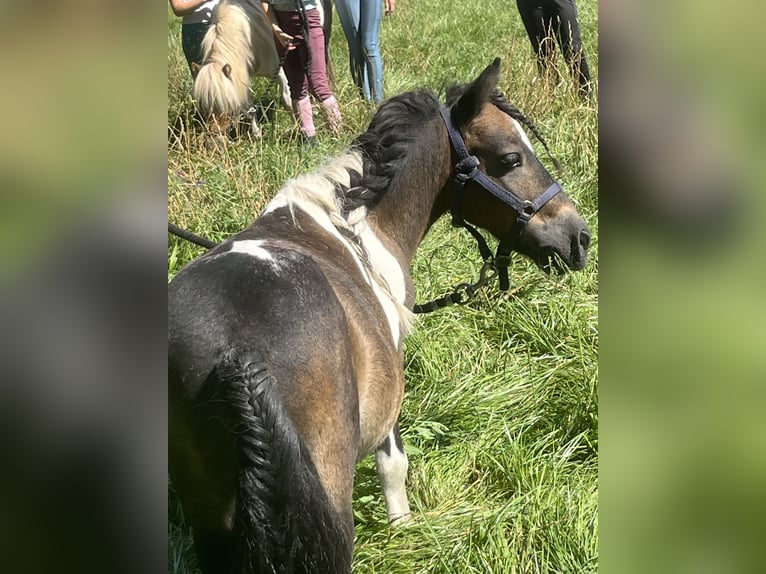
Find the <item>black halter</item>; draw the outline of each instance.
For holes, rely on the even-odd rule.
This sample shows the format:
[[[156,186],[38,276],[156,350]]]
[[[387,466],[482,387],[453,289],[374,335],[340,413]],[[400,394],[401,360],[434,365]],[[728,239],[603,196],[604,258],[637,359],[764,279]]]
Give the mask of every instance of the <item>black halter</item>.
[[[453,195],[451,207],[452,225],[466,228],[477,241],[479,250],[485,263],[493,261],[498,273],[500,290],[507,290],[509,286],[508,272],[509,256],[514,242],[521,234],[532,217],[549,201],[562,190],[560,184],[554,181],[545,191],[532,201],[522,199],[512,192],[497,185],[483,172],[478,169],[480,162],[476,156],[469,154],[459,131],[452,123],[450,109],[445,105],[441,105],[440,112],[448,131],[451,145],[457,156],[453,184]],[[507,236],[501,239],[494,257],[481,233],[463,220],[461,213],[462,198],[465,185],[469,180],[473,180],[504,203],[516,210],[517,216],[513,229]]]

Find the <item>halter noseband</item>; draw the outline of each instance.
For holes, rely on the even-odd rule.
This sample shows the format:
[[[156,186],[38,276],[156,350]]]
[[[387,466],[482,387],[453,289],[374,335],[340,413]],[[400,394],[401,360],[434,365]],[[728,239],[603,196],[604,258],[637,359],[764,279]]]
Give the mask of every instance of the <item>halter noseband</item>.
[[[440,112],[448,132],[451,145],[457,156],[458,160],[455,166],[451,212],[453,226],[466,228],[476,240],[482,257],[485,262],[493,261],[498,273],[500,290],[507,290],[509,286],[508,271],[509,257],[513,242],[521,234],[532,217],[549,201],[562,190],[560,184],[554,181],[545,191],[532,201],[522,199],[513,192],[499,186],[484,173],[478,169],[481,161],[474,155],[469,155],[460,132],[453,124],[449,107],[441,105]],[[465,185],[469,180],[473,180],[494,196],[515,210],[517,214],[516,221],[510,233],[500,241],[494,257],[480,232],[463,220],[461,213],[462,198]]]

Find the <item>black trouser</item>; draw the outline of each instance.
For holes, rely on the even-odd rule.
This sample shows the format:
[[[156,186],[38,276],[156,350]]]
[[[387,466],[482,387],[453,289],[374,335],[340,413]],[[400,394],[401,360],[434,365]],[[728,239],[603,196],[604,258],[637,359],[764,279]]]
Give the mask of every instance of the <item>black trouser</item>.
[[[573,73],[575,80],[579,85],[580,93],[587,96],[591,91],[589,70],[583,49],[576,7],[573,0],[517,0],[518,9],[537,58],[538,69],[543,74],[554,55],[555,47],[551,36],[556,36],[562,52]]]
[[[196,73],[192,67],[192,62],[201,65],[203,57],[202,48],[202,41],[209,26],[207,23],[195,23],[182,25],[182,48],[193,77]]]

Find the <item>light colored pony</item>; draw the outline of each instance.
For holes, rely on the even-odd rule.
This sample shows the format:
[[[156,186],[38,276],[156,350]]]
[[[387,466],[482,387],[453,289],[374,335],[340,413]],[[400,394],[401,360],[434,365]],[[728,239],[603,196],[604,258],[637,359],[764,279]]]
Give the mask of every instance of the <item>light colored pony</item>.
[[[280,67],[280,62],[270,24],[262,9],[260,0],[222,0],[218,7],[213,20],[203,39],[203,60],[201,66],[194,66],[195,77],[192,93],[201,114],[210,127],[218,131],[224,131],[237,122],[243,112],[250,114],[251,130],[255,137],[260,137],[260,131],[252,106],[252,96],[250,88],[250,77],[276,78],[280,84],[283,102],[289,109],[290,97],[286,79]]]

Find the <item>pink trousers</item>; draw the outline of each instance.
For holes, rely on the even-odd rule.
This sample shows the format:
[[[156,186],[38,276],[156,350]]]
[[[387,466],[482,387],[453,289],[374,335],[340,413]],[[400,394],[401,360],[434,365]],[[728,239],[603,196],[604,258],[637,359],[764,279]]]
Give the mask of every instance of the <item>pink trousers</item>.
[[[300,99],[312,94],[321,102],[333,96],[327,76],[324,43],[324,35],[318,10],[314,9],[306,11],[309,30],[308,46],[310,54],[305,41],[305,32],[302,25],[300,13],[296,11],[274,11],[276,18],[283,31],[294,37],[293,43],[297,48],[288,52],[283,65],[293,99]],[[281,56],[284,51],[279,45]]]

